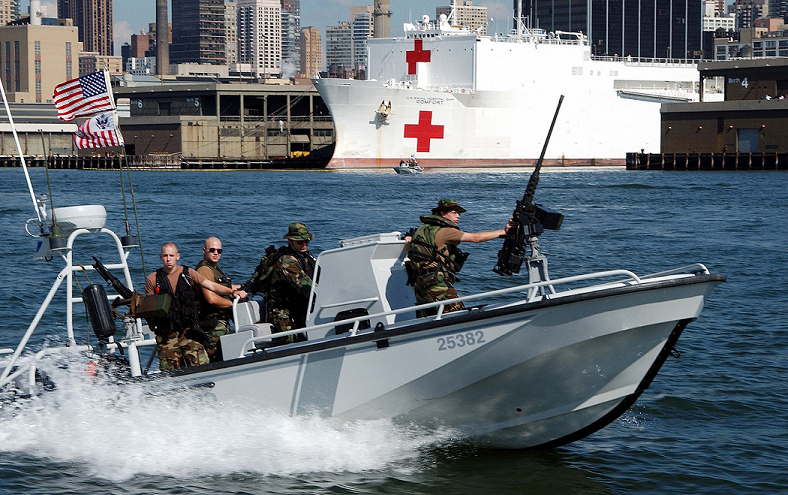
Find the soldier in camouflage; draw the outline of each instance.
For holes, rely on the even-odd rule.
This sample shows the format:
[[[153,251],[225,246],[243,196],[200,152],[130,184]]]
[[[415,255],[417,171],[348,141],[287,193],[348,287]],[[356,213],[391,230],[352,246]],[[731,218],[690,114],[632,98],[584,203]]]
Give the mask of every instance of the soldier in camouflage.
[[[210,362],[222,361],[221,347],[219,344],[221,336],[229,334],[230,328],[229,322],[232,317],[232,298],[225,295],[219,295],[203,287],[197,293],[200,306],[200,325],[210,339],[209,343],[205,346]],[[203,252],[203,260],[197,264],[196,270],[207,279],[221,285],[235,289],[240,289],[240,284],[233,285],[218,264],[223,252],[221,241],[216,237],[209,237],[204,241]]]
[[[277,260],[270,278],[265,295],[268,322],[272,323],[275,332],[282,332],[305,327],[308,301],[313,281],[315,258],[308,249],[308,244],[314,236],[303,223],[291,223],[288,228],[288,233],[282,237],[288,240],[288,245],[279,250]],[[303,333],[282,339],[289,343],[306,340]]]
[[[161,370],[166,371],[183,368],[184,364],[191,366],[208,364],[209,358],[202,343],[198,342],[200,337],[194,329],[199,319],[199,307],[195,297],[196,285],[221,295],[246,297],[246,292],[221,285],[207,279],[195,270],[178,264],[180,256],[177,244],[168,241],[162,245],[160,256],[163,266],[146,277],[145,296],[157,296],[170,295],[171,301],[167,317],[146,319],[156,335],[157,349]]]
[[[414,273],[413,286],[417,305],[458,298],[454,285],[457,273],[468,256],[458,249],[459,242],[485,242],[503,236],[512,225],[512,219],[507,223],[506,228],[488,232],[468,233],[461,231],[458,226],[459,216],[466,211],[456,201],[449,199],[442,199],[429,215],[423,215],[419,218],[423,223],[415,232],[411,238],[406,237],[408,253]],[[458,311],[465,308],[461,301],[444,306],[444,312]],[[438,314],[436,307],[417,310],[417,316],[421,317]]]

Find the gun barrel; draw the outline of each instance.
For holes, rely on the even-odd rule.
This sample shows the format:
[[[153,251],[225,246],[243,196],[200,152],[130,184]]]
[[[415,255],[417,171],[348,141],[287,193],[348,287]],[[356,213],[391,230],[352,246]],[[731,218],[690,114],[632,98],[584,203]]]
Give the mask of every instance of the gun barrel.
[[[532,204],[535,191],[538,184],[540,170],[542,166],[543,160],[561,107],[565,95],[560,95],[559,101],[546,138],[539,158],[536,164],[534,171],[529,180],[522,202],[527,205]]]
[[[110,273],[100,260],[94,256],[93,258],[95,263],[93,265],[94,268],[105,281],[110,283],[117,293],[124,299],[129,299],[133,294],[131,290],[126,287],[126,286]]]

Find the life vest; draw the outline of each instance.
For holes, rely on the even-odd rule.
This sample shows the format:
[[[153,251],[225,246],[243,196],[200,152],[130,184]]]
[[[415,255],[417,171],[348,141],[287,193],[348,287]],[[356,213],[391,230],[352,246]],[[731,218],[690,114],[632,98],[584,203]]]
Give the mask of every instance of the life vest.
[[[315,259],[311,252],[300,253],[293,250],[288,245],[281,248],[276,252],[277,257],[272,269],[270,280],[265,293],[266,302],[271,309],[285,308],[289,310],[290,316],[297,328],[305,326],[308,300],[309,295],[297,289],[277,271],[281,268],[281,259],[286,256],[291,257],[297,261],[300,270],[313,280],[315,264]]]
[[[182,274],[178,277],[177,290],[173,291],[166,273],[160,268],[156,270],[156,294],[167,294],[171,296],[172,300],[168,317],[170,328],[179,331],[192,328],[200,319],[200,312],[199,305],[196,299],[195,294],[194,282],[188,274],[189,267],[183,266]]]
[[[196,288],[195,293],[200,306],[200,320],[203,322],[214,319],[221,320],[230,320],[232,312],[230,308],[217,308],[208,303],[204,296],[202,290]],[[196,270],[204,266],[208,267],[212,271],[213,279],[217,284],[230,288],[232,287],[231,281],[224,273],[220,267],[209,264],[205,260],[201,260],[196,266]],[[230,296],[220,295],[220,297],[230,300]]]
[[[415,232],[410,243],[408,254],[412,266],[418,276],[431,272],[436,272],[453,279],[455,273],[460,271],[467,256],[456,245],[448,244],[439,250],[435,238],[439,228],[451,228],[459,230],[458,226],[453,222],[439,215],[424,215],[419,218],[424,223]]]

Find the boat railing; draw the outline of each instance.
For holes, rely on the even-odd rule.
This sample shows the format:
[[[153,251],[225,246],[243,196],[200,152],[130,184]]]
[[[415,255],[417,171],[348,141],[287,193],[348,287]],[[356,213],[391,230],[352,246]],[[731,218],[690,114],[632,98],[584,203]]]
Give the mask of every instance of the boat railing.
[[[120,238],[113,231],[106,228],[95,229],[77,228],[68,235],[66,246],[59,254],[66,264],[60,271],[48,293],[17,347],[12,353],[11,357],[0,375],[0,387],[4,386],[11,381],[9,377],[14,366],[63,282],[66,281],[66,307],[67,347],[72,348],[77,348],[73,328],[73,315],[74,305],[83,304],[82,295],[74,296],[73,291],[76,272],[85,273],[96,270],[92,265],[74,264],[73,259],[74,252],[73,248],[75,240],[80,236],[86,235],[95,236],[101,234],[109,236],[117,249],[120,262],[114,263],[105,263],[106,269],[122,269],[126,287],[133,291],[133,284],[127,262],[129,254],[129,248],[124,246]],[[136,319],[136,335],[142,335],[142,323]],[[18,376],[21,370],[17,370],[13,375]],[[114,342],[110,342],[110,346],[118,346]],[[30,369],[33,374],[35,368],[31,365]],[[108,300],[113,299],[108,294]],[[24,372],[29,368],[25,367]]]
[[[587,38],[580,36],[576,36],[577,33],[561,33],[557,34],[540,29],[531,29],[523,31],[519,36],[513,29],[510,33],[499,35],[497,32],[492,38],[495,42],[514,43],[529,43],[540,44],[563,45],[579,45],[588,46]],[[562,35],[573,35],[569,38],[562,37]]]
[[[622,62],[626,65],[630,66],[647,67],[696,67],[701,60],[697,59],[658,58],[648,57],[619,56],[617,55],[609,56],[599,55],[593,55],[591,58],[596,61],[618,62]]]
[[[688,265],[654,273],[646,275],[642,278],[647,279],[668,276],[682,273],[701,274],[710,274],[709,270],[704,264],[700,263],[696,263],[694,264]]]
[[[710,273],[702,263],[697,263],[646,275],[641,277],[628,270],[612,270],[542,281],[440,301],[340,320],[342,325],[353,325],[342,338],[357,336],[362,321],[382,321],[372,330],[377,331],[386,330],[382,323],[389,317],[424,309],[438,308],[436,314],[423,319],[437,321],[446,317],[445,309],[447,305],[459,302],[465,303],[513,293],[523,293],[527,296],[520,302],[530,303],[544,299],[560,298],[572,289],[556,293],[553,287],[594,280],[615,279],[610,281],[585,288],[583,292],[603,290],[607,288],[641,284],[655,279],[680,275],[690,276]],[[0,349],[0,355],[13,354],[0,377],[0,388],[26,373],[31,391],[35,385],[36,363],[45,356],[58,352],[61,348],[48,348],[38,352],[30,362],[13,371],[14,365],[63,280],[70,279],[73,273],[87,268],[80,265],[73,266],[70,253],[63,256],[68,263],[58,275],[57,279],[16,350]],[[131,377],[140,377],[142,372],[138,348],[156,345],[155,339],[142,338],[125,342],[110,342],[106,348],[114,349],[126,345]],[[334,321],[274,334],[276,338],[299,334],[331,329],[337,326],[339,322]],[[225,360],[240,357],[247,353],[257,351],[255,344],[259,342],[270,342],[272,335],[249,338],[240,348],[243,354],[239,356],[226,356]],[[123,261],[115,265],[107,265],[108,268],[124,267],[129,285],[131,281],[125,261],[128,255],[114,233],[107,229],[101,229],[101,233],[106,233],[115,238]],[[69,349],[76,351],[93,351],[92,345],[74,345],[69,311]],[[270,353],[304,344],[297,343],[288,345],[265,348],[264,352]],[[78,229],[69,236],[68,246],[71,247],[76,236],[85,233],[96,233],[83,229]],[[70,289],[67,296],[72,305],[83,299],[72,297]],[[233,302],[233,313],[237,314],[238,297]],[[550,287],[545,295],[540,295],[539,288]],[[141,323],[138,318],[134,323],[141,328]],[[136,335],[144,336],[139,327]],[[386,339],[385,333],[381,333],[380,339]],[[452,316],[463,314],[455,311]]]
[[[519,292],[529,294],[524,302],[530,303],[538,300],[542,297],[550,299],[560,297],[562,293],[553,293],[543,296],[539,296],[539,289],[543,287],[551,287],[585,281],[622,277],[613,281],[593,287],[593,291],[625,284],[635,285],[643,283],[646,277],[640,277],[631,271],[618,269],[531,283],[477,294],[473,294],[449,300],[440,301],[345,319],[340,322],[335,321],[275,334],[277,338],[314,331],[329,330],[339,324],[345,325],[353,324],[344,338],[357,335],[361,321],[385,321],[387,317],[424,309],[437,308],[437,314],[423,319],[441,320],[444,316],[445,306],[453,303],[475,301],[482,299]],[[254,351],[256,342],[270,342],[271,336],[265,336],[249,338],[240,348]],[[267,347],[264,352],[275,352],[281,349],[304,344],[298,343],[285,346]],[[682,269],[678,268],[664,273],[680,273]],[[701,265],[688,265],[687,268],[694,269]],[[381,334],[381,339],[386,339],[385,334]],[[463,314],[460,312],[452,313],[452,315]]]

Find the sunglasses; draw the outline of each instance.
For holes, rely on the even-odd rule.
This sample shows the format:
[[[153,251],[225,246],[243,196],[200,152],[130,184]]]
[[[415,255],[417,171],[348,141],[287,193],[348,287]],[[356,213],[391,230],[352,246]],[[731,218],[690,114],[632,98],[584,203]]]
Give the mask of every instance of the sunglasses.
[[[214,253],[215,252],[219,254],[222,254],[223,250],[222,248],[208,248],[208,250],[210,253]]]

